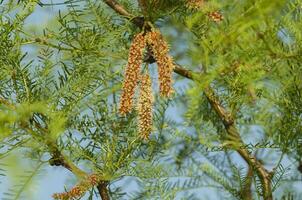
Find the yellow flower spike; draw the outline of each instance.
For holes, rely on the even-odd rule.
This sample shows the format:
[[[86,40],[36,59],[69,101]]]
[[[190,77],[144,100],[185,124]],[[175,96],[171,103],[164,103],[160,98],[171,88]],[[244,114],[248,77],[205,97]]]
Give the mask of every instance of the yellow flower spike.
[[[133,102],[133,98],[135,93],[135,89],[137,85],[138,79],[139,81],[140,65],[142,64],[143,60],[143,53],[145,46],[145,38],[143,34],[144,33],[138,33],[134,38],[131,45],[129,52],[127,67],[126,67],[123,85],[122,90],[122,96],[121,96],[119,112],[122,114],[125,114],[131,111]]]
[[[153,54],[158,66],[160,92],[160,94],[165,97],[171,97],[169,96],[173,93],[172,82],[173,84],[172,75],[174,67],[172,56],[168,55],[169,49],[167,42],[164,39],[159,31],[151,31],[146,34],[146,40],[148,44],[151,48]]]
[[[77,199],[81,197],[91,188],[97,185],[101,179],[98,175],[94,174],[92,174],[84,178],[80,183],[75,186],[69,191],[62,193],[55,193],[53,196],[54,199],[59,200],[73,199]]]
[[[186,2],[186,6],[191,9],[200,9],[204,4],[204,0],[187,0]]]
[[[138,111],[138,124],[139,134],[142,138],[147,139],[149,136],[152,130],[152,110],[153,98],[151,80],[148,74],[146,74],[141,76],[140,91],[139,96],[137,109]]]

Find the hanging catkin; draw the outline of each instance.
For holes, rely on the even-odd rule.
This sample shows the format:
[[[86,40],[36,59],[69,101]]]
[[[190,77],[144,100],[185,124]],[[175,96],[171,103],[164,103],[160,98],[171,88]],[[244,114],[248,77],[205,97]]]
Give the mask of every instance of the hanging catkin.
[[[123,85],[123,89],[120,101],[120,106],[119,111],[121,114],[125,114],[131,111],[136,87],[140,78],[140,89],[139,96],[137,104],[138,116],[138,129],[139,133],[142,138],[147,139],[152,129],[152,108],[153,100],[151,84],[151,80],[148,74],[140,75],[140,67],[143,61],[143,55],[145,47],[147,46],[156,61],[158,66],[159,88],[161,96],[165,97],[169,97],[173,93],[172,82],[172,74],[174,67],[173,61],[172,57],[168,55],[169,49],[168,44],[164,39],[159,31],[155,30],[156,31],[150,31],[146,33],[140,33],[135,36],[132,42],[129,52],[128,63],[125,71],[125,75]]]
[[[186,2],[186,6],[191,9],[200,9],[204,4],[204,0],[187,0]]]
[[[135,93],[135,88],[136,88],[139,77],[140,69],[140,65],[142,64],[143,60],[143,53],[145,46],[145,39],[143,33],[139,33],[134,37],[133,41],[129,50],[128,61],[125,72],[123,85],[122,90],[122,94],[120,102],[120,107],[119,111],[121,114],[125,114],[131,111],[133,102],[133,98]]]
[[[86,191],[93,187],[97,185],[100,180],[101,180],[100,177],[94,174],[87,176],[86,178],[77,185],[75,186],[69,191],[62,193],[57,193],[53,195],[53,198],[59,200],[74,199],[78,199],[84,195]]]
[[[146,74],[141,76],[140,90],[139,95],[137,110],[138,110],[138,125],[139,133],[142,138],[147,139],[152,129],[152,110],[153,98],[151,84],[151,80],[148,74]]]
[[[164,39],[159,31],[151,31],[146,34],[146,39],[147,43],[151,48],[153,54],[158,66],[159,82],[160,90],[160,94],[165,97],[169,97],[172,93],[173,92],[172,83],[172,74],[174,67],[173,61],[172,57],[168,55],[169,49],[167,42]]]
[[[218,11],[216,11],[208,13],[208,17],[211,18],[209,19],[215,22],[221,22],[224,18],[222,14]]]

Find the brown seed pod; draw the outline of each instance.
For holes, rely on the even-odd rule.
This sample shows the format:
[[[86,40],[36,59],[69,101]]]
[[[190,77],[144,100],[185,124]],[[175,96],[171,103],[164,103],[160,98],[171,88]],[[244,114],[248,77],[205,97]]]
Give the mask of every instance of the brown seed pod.
[[[148,45],[150,46],[158,66],[159,80],[160,90],[160,94],[165,97],[169,97],[173,92],[172,83],[173,82],[172,78],[172,74],[174,67],[173,61],[172,57],[168,55],[169,49],[167,42],[164,39],[159,31],[151,31],[146,34],[146,40]]]
[[[152,130],[152,111],[153,97],[151,85],[151,80],[148,74],[144,74],[146,75],[142,75],[141,80],[140,86],[140,90],[137,108],[138,112],[138,125],[139,133],[142,138],[147,139],[150,134]]]
[[[140,69],[140,65],[142,64],[143,60],[143,53],[145,46],[145,38],[143,34],[144,33],[138,33],[134,38],[131,45],[129,52],[128,61],[125,72],[123,85],[122,89],[122,93],[120,101],[120,107],[119,111],[121,114],[125,114],[131,111],[133,102],[133,98],[135,93],[135,88],[136,88],[139,77]]]

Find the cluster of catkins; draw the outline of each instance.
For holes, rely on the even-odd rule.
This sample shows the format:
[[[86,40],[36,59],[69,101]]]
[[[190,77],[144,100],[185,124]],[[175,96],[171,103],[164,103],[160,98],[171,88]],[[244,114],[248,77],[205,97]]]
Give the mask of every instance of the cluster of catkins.
[[[142,138],[147,139],[152,129],[152,110],[153,98],[151,86],[151,80],[148,73],[142,74],[141,71],[141,66],[143,62],[145,49],[150,49],[155,60],[156,60],[158,67],[159,87],[160,95],[164,97],[170,97],[173,92],[172,83],[172,74],[174,66],[172,57],[168,55],[169,48],[167,43],[161,34],[158,30],[154,30],[146,32],[147,33],[142,32],[136,35],[133,40],[129,50],[128,61],[125,72],[119,111],[123,115],[131,111],[133,107],[133,101],[136,87],[139,85],[139,95],[137,103],[138,117],[138,127],[139,133]]]
[[[101,179],[100,178],[100,177],[95,174],[93,174],[84,178],[80,183],[75,186],[69,191],[62,193],[55,193],[53,196],[54,199],[61,200],[73,200],[78,199],[84,195],[86,191],[93,187],[97,185]]]

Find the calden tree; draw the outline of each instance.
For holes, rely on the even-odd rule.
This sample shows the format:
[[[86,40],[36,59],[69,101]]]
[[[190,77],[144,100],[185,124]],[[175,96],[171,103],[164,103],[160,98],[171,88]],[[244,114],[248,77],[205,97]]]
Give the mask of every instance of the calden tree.
[[[302,143],[302,0],[296,0],[137,0],[68,0],[64,1],[46,0],[2,0],[0,10],[0,157],[2,199],[32,199],[38,191],[44,175],[53,168],[71,171],[66,187],[54,191],[50,183],[48,189],[54,195],[46,197],[35,197],[42,199],[245,199],[301,199]],[[41,23],[46,11],[51,13],[46,24],[33,25],[34,21]]]

